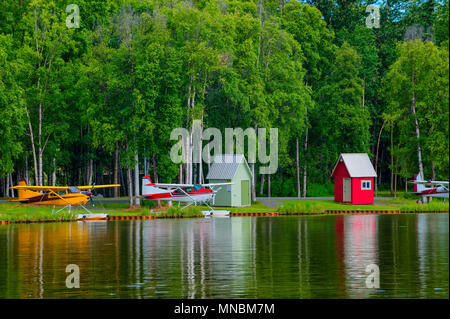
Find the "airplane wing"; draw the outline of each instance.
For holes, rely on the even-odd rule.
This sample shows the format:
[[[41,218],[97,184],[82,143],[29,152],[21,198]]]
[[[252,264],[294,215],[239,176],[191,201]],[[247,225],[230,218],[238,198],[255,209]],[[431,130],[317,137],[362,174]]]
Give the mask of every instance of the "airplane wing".
[[[108,184],[106,185],[101,185],[83,186],[77,186],[78,189],[81,190],[95,189],[100,188],[106,188],[115,187],[119,187],[122,185],[118,184]]]
[[[157,187],[170,187],[174,188],[181,187],[192,187],[196,186],[205,187],[217,186],[224,185],[231,185],[234,183],[219,183],[201,184],[169,184],[159,183],[155,183],[151,185]]]
[[[227,185],[231,185],[235,183],[231,183],[231,182],[229,183],[215,183],[203,184],[200,186],[209,187],[214,186]]]
[[[193,184],[173,184],[157,183],[153,183],[150,185],[157,187],[174,187],[172,188],[179,187],[192,187],[195,185]]]
[[[448,186],[449,185],[449,181],[409,181],[410,183],[417,184],[426,184],[430,185],[431,184],[435,185],[439,185]]]
[[[37,191],[56,191],[67,190],[68,188],[68,186],[20,186],[19,185],[10,187],[12,189],[21,189]]]

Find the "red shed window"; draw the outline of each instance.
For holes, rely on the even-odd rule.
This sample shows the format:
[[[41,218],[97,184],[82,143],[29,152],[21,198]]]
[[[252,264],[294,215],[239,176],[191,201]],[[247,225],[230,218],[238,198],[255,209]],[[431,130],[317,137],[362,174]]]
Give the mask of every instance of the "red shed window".
[[[371,181],[369,180],[362,180],[361,183],[361,190],[371,190]]]

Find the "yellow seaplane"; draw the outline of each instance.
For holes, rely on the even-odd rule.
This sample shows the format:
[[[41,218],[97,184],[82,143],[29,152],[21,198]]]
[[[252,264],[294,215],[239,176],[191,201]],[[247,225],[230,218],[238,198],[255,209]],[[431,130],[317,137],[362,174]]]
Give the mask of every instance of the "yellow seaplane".
[[[69,207],[69,212],[71,206],[80,206],[90,213],[88,209],[83,206],[91,200],[93,189],[115,187],[120,187],[120,184],[97,185],[85,186],[28,186],[25,180],[20,180],[17,186],[9,187],[12,189],[18,189],[18,198],[9,201],[27,203],[35,205],[51,205],[60,206]],[[88,217],[84,215],[84,220]]]
[[[120,187],[120,184],[97,185],[87,186],[28,186],[25,180],[21,180],[17,186],[9,187],[12,189],[18,189],[18,199],[12,200],[13,201],[38,205],[51,205],[64,206],[70,204],[73,206],[86,204],[90,200],[93,195],[91,191],[98,188]]]

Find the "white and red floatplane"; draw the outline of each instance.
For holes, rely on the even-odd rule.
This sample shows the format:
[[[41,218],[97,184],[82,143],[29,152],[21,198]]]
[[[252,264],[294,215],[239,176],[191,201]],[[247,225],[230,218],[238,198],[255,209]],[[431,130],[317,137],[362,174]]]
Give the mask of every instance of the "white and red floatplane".
[[[213,183],[198,185],[200,184],[175,184],[153,183],[151,179],[148,175],[144,176],[142,188],[142,195],[144,199],[182,202],[187,203],[182,209],[183,209],[193,204],[195,205],[204,204],[210,208],[210,211],[202,211],[206,215],[227,215],[229,211],[215,211],[209,204],[211,201],[214,206],[214,201],[216,194],[220,189],[220,186],[230,185],[234,183]]]
[[[427,181],[422,179],[420,174],[416,174],[413,181],[408,181],[414,184],[414,194],[426,197],[430,197],[443,198],[445,203],[445,199],[449,197],[449,181]]]

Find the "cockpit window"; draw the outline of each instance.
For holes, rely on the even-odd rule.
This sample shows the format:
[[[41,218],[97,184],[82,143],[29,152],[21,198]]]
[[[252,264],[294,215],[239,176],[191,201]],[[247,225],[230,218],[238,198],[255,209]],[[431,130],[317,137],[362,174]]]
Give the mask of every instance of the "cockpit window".
[[[75,193],[79,192],[78,188],[77,187],[69,186],[68,189],[68,193]]]

